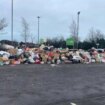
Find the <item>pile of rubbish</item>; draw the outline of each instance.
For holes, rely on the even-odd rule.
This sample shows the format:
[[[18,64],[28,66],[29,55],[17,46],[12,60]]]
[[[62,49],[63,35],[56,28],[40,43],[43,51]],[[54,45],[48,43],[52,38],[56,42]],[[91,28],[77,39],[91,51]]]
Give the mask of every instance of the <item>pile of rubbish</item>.
[[[73,49],[60,49],[62,48],[57,49],[52,46],[46,46],[42,45],[38,48],[27,48],[29,47],[21,48],[15,48],[11,46],[7,45],[7,47],[5,44],[5,52],[4,50],[0,50],[0,64],[1,66],[5,65],[9,65],[26,64],[63,64],[61,63],[65,64],[80,63],[84,63],[82,64],[87,63],[85,64],[92,63],[105,63],[105,50],[101,49],[98,49],[98,50],[94,48],[90,49],[89,51],[85,51],[81,49],[77,50]]]

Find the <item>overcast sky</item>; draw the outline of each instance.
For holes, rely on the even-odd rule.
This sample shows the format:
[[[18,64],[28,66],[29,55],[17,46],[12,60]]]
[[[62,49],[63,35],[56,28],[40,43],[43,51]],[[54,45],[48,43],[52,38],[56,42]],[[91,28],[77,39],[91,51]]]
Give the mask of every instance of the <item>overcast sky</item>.
[[[21,18],[24,17],[30,25],[30,29],[31,33],[36,37],[37,40],[37,16],[40,16],[40,37],[43,38],[60,36],[64,36],[66,38],[70,35],[70,31],[69,27],[73,19],[76,20],[77,20],[77,12],[80,11],[81,11],[80,18],[80,26],[79,35],[81,39],[82,40],[86,38],[89,30],[92,26],[93,27],[96,29],[100,29],[104,34],[105,32],[105,0],[14,0],[14,40],[22,40],[20,36],[22,30],[21,27]],[[3,31],[6,32],[6,33],[0,36],[0,39],[11,39],[11,0],[0,0],[0,18],[6,17],[5,18],[7,19],[8,27]]]

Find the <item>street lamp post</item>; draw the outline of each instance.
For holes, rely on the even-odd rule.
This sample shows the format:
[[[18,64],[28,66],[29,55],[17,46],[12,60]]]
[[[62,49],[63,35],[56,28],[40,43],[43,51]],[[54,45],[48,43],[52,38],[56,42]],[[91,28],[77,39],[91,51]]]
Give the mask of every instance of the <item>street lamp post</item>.
[[[38,45],[39,43],[39,28],[40,16],[36,17],[38,18]]]
[[[11,36],[12,46],[13,44],[13,0],[11,0]]]
[[[78,50],[79,38],[79,19],[80,11],[78,11],[77,14],[77,48]]]

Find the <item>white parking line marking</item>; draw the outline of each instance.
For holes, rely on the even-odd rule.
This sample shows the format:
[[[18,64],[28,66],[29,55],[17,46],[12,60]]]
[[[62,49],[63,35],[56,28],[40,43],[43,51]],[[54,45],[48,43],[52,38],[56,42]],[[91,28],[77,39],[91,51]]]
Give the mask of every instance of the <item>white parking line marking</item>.
[[[72,103],[69,104],[72,105],[76,105],[78,104]]]

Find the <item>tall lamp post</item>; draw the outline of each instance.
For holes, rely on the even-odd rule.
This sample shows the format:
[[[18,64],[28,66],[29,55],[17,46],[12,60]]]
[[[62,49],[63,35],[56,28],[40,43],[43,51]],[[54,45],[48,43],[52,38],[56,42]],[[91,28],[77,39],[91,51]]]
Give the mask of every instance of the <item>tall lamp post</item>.
[[[79,38],[79,19],[80,11],[78,11],[77,14],[77,48],[78,50]]]
[[[36,17],[38,18],[38,45],[39,43],[39,36],[40,38],[39,33],[39,28],[40,16]]]
[[[12,46],[13,44],[13,0],[11,0],[11,36]]]

